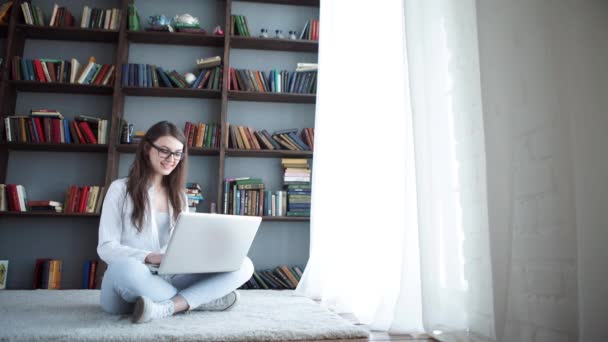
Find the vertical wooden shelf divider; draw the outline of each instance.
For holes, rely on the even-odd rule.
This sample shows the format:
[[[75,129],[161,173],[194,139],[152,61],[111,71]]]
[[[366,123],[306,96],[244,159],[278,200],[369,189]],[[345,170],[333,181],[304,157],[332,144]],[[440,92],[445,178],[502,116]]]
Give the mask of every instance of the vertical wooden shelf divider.
[[[122,73],[122,65],[128,62],[128,56],[129,48],[127,39],[128,19],[127,8],[134,0],[121,0],[121,18],[119,32],[118,45],[116,49],[114,62],[115,68],[115,78],[113,88],[112,109],[110,131],[108,143],[108,149],[105,180],[105,185],[106,189],[110,186],[111,182],[117,178],[118,174],[118,167],[120,155],[116,148],[120,138],[121,128],[121,121],[124,110],[124,96],[121,85]]]
[[[221,96],[221,116],[220,129],[221,127],[220,141],[219,164],[217,188],[217,202],[216,207],[218,213],[223,213],[224,208],[223,195],[223,183],[225,168],[225,163],[226,149],[229,147],[223,142],[227,142],[228,130],[227,125],[228,89],[229,85],[228,81],[229,77],[230,39],[229,29],[232,9],[232,0],[226,0],[224,33],[224,44],[223,67],[222,98]]]
[[[22,34],[17,34],[16,30],[21,0],[14,1],[8,23],[8,27],[5,45],[5,49],[4,59],[0,71],[0,120],[4,120],[5,117],[14,112],[16,101],[16,92],[9,84],[11,60],[11,56],[23,54],[25,40]],[[9,152],[7,147],[0,147],[0,182],[5,184],[8,166],[8,156]],[[5,141],[5,138],[0,138],[0,141]],[[3,136],[5,132],[0,132]]]

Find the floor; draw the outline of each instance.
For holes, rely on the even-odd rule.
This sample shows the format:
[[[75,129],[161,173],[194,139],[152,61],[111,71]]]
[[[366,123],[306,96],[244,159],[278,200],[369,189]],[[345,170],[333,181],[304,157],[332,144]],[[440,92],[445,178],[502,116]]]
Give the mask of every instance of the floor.
[[[397,341],[420,342],[425,342],[438,341],[430,337],[415,337],[409,334],[389,334],[385,332],[371,332],[369,339],[357,339],[335,340],[322,340],[325,342],[333,342],[344,341],[357,342],[380,341]],[[339,314],[344,318],[350,321],[355,324],[359,323],[354,315],[344,314]]]

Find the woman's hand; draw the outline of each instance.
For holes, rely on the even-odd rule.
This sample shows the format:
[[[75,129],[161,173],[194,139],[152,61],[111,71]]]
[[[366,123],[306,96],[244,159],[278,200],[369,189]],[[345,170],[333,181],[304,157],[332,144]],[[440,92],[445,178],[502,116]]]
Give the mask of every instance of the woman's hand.
[[[161,262],[164,255],[159,253],[151,253],[147,255],[145,259],[145,263],[159,265]]]

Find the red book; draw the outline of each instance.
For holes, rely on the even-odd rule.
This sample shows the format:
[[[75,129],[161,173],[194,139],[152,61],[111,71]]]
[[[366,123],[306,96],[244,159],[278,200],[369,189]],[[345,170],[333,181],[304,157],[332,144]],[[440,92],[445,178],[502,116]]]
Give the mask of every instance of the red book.
[[[207,70],[204,75],[202,80],[199,84],[197,88],[200,89],[202,89],[204,85],[207,81],[212,73],[211,70]]]
[[[33,62],[35,70],[35,72],[39,82],[47,82],[46,78],[45,77],[41,62],[40,60],[36,59],[34,59]]]
[[[40,259],[36,259],[33,277],[33,289],[35,289],[42,288],[41,284],[42,280],[42,268],[45,261],[48,261],[52,259],[48,258],[38,258]]]
[[[7,194],[9,198],[8,205],[9,203],[11,211],[18,211],[16,212],[22,211],[20,204],[17,188],[18,187],[14,184],[7,184],[6,186]]]
[[[235,73],[236,73],[234,68],[230,68],[231,81],[231,90],[238,90],[238,85]]]
[[[95,79],[92,83],[92,84],[96,85],[100,85],[104,78],[106,74],[110,67],[110,65],[106,64],[105,63],[102,67],[101,71],[100,71]]]
[[[97,140],[91,129],[89,125],[86,121],[80,121],[78,124],[82,131],[84,136],[88,143],[93,144],[97,144]]]
[[[61,123],[60,119],[51,119],[51,130],[52,128],[51,135],[51,139],[53,143],[61,143]]]
[[[88,198],[89,192],[89,186],[83,186],[82,189],[81,194],[76,212],[81,213],[87,212],[86,211],[86,206]]]
[[[94,260],[90,262],[89,272],[88,279],[88,289],[94,289],[95,287],[95,278],[97,265],[98,261]]]
[[[76,133],[78,143],[82,144],[86,144],[86,140],[85,140],[83,135],[78,125],[75,121],[71,121],[70,123],[75,131]]]
[[[45,141],[44,130],[42,129],[42,125],[39,117],[33,117],[32,120],[33,118],[35,128],[38,134],[39,140],[40,143],[44,143],[46,140]]]
[[[73,213],[77,213],[78,211],[80,200],[80,198],[82,194],[82,189],[76,186],[75,185],[74,195],[70,206],[72,214]]]
[[[187,121],[185,124],[185,127],[183,132],[186,138],[186,141],[188,141],[190,130],[190,126],[192,125],[191,123]]]

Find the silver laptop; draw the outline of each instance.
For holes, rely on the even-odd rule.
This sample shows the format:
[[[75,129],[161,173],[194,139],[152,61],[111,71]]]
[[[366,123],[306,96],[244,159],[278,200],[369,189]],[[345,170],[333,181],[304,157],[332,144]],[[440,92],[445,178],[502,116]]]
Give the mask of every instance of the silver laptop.
[[[239,269],[249,250],[261,222],[262,217],[195,213],[181,213],[178,218],[165,254],[160,265],[157,269],[158,274],[206,273],[235,271]],[[150,267],[153,272],[156,267]]]

